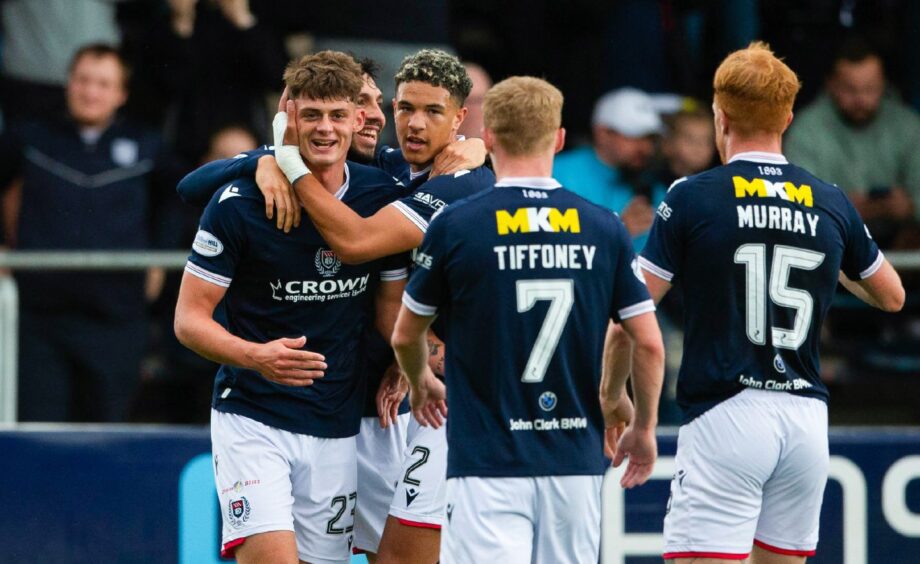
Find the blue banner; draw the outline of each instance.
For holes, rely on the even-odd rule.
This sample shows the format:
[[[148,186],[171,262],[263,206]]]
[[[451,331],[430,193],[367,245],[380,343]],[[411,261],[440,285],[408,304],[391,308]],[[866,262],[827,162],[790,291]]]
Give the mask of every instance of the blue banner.
[[[0,475],[5,486],[0,507],[0,562],[7,564],[31,564],[39,562],[82,563],[218,564],[220,517],[213,487],[208,430],[195,428],[127,427],[22,426],[16,430],[0,431]],[[830,475],[823,509],[818,554],[808,562],[827,564],[895,564],[920,563],[920,429],[832,431]],[[660,438],[660,457],[653,480],[644,486],[624,493],[612,479],[605,483],[604,564],[660,562],[662,520],[668,495],[676,436],[665,432]]]

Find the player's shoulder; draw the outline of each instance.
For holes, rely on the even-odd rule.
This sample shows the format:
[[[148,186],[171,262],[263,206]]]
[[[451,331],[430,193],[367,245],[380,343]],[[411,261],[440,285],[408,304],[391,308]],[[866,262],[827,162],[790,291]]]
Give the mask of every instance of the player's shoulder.
[[[416,202],[438,209],[442,208],[448,205],[452,206],[458,202],[480,192],[491,189],[495,183],[495,178],[493,173],[485,167],[479,167],[468,171],[464,170],[448,175],[441,175],[430,179],[419,186],[407,197]]]
[[[264,211],[264,199],[253,178],[239,177],[221,186],[214,194],[206,207],[207,213],[214,214],[240,213],[256,205]]]
[[[379,168],[358,163],[348,160],[347,165],[349,173],[349,189],[355,188],[361,190],[382,190],[396,192],[402,191],[405,187],[403,183],[389,173]]]
[[[789,178],[797,187],[807,186],[814,196],[819,197],[819,201],[823,200],[824,202],[838,206],[844,206],[849,204],[849,199],[845,192],[837,185],[826,181],[818,177],[806,169],[790,162],[787,167]]]
[[[442,189],[455,189],[458,187],[475,187],[490,186],[495,183],[495,177],[493,172],[486,166],[482,166],[472,169],[465,169],[449,174],[445,174],[430,178],[425,182],[419,186],[418,190],[427,191]]]

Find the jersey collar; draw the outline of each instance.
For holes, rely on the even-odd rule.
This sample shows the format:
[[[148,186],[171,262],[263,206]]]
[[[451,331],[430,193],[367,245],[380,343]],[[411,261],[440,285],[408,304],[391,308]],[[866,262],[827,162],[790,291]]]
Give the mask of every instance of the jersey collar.
[[[432,165],[430,165],[425,168],[417,172],[412,172],[410,168],[410,181],[413,181],[420,177],[424,175],[429,174],[432,168]]]
[[[532,188],[549,190],[563,187],[557,180],[551,177],[505,177],[495,184],[496,187],[517,187]]]
[[[769,164],[789,164],[787,160],[783,155],[779,153],[756,151],[749,151],[736,154],[729,160],[729,163],[741,160]]]
[[[335,194],[335,197],[340,200],[342,200],[347,192],[349,188],[350,182],[350,172],[349,167],[347,161],[345,164],[345,179],[344,183],[340,187]]]

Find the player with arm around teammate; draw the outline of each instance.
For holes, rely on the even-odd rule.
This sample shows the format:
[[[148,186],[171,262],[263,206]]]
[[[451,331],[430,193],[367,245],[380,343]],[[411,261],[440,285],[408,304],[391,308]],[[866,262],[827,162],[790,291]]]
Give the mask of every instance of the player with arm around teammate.
[[[312,224],[305,223],[286,234],[264,220],[264,201],[251,179],[238,179],[214,195],[204,213],[182,283],[176,314],[176,332],[180,341],[202,355],[222,363],[216,379],[211,423],[215,477],[223,520],[223,550],[241,562],[318,563],[349,561],[352,544],[352,517],[356,500],[355,436],[358,432],[364,388],[359,369],[361,334],[372,321],[385,336],[391,329],[406,271],[404,265],[378,261],[359,267],[343,265]],[[291,64],[285,73],[300,134],[289,149],[308,161],[325,188],[354,210],[369,216],[402,190],[391,177],[378,170],[344,161],[353,133],[361,129],[364,115],[353,104],[361,87],[360,67],[347,55],[323,51]],[[210,318],[222,298],[227,306],[228,330]],[[302,350],[308,339],[312,354]]]
[[[445,209],[432,222],[417,256],[417,267],[405,294],[393,340],[400,365],[410,378],[413,412],[423,423],[439,427],[447,410],[444,384],[427,368],[425,334],[435,315],[443,316],[447,330],[446,386],[449,396],[447,518],[440,559],[443,563],[464,562],[542,563],[597,562],[600,532],[600,485],[607,465],[603,451],[604,422],[598,395],[604,333],[611,318],[620,322],[637,343],[633,360],[637,396],[636,415],[620,442],[629,463],[623,484],[630,487],[645,482],[656,458],[654,428],[663,369],[663,347],[652,303],[636,267],[629,234],[616,216],[562,188],[551,176],[554,155],[563,145],[560,92],[544,80],[518,76],[499,83],[485,96],[485,138],[498,178],[495,190],[482,192]],[[612,403],[622,395],[621,382],[609,388]]]
[[[296,177],[297,166],[278,158],[278,164],[292,182],[311,219],[343,261],[358,263],[378,257],[413,249],[419,245],[433,215],[453,202],[493,187],[494,175],[485,167],[430,178],[430,171],[437,157],[454,138],[466,112],[463,105],[472,85],[458,58],[441,51],[422,50],[404,59],[396,76],[397,92],[394,102],[397,134],[403,155],[411,168],[411,193],[387,206],[371,217],[361,217],[322,192],[310,176]],[[440,530],[446,518],[444,501],[447,452],[445,429],[425,428],[413,420],[409,425],[409,439],[403,471],[391,504],[378,554],[380,563],[432,563],[437,561],[440,543]],[[297,138],[288,118],[286,139]]]
[[[782,136],[792,119],[792,106],[800,85],[797,76],[761,42],[730,54],[715,72],[713,105],[717,145],[723,166],[675,182],[658,210],[650,238],[640,258],[651,295],[657,301],[677,282],[685,305],[685,345],[678,383],[678,401],[685,414],[678,440],[675,472],[664,527],[666,562],[716,563],[748,560],[755,564],[798,564],[816,551],[821,503],[828,469],[827,390],[819,376],[818,340],[821,325],[831,303],[838,279],[869,303],[887,311],[898,311],[905,297],[899,277],[880,252],[846,194],[786,160],[781,152]]]

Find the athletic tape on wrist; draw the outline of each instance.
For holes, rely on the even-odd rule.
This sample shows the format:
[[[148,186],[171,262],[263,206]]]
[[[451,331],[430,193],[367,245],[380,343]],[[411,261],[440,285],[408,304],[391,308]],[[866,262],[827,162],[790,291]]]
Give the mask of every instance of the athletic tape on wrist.
[[[306,166],[300,153],[299,146],[295,145],[286,145],[283,143],[284,135],[287,125],[288,117],[286,112],[278,112],[275,116],[272,123],[275,148],[275,158],[279,167],[292,185],[300,178],[305,175],[310,174],[308,167]]]

